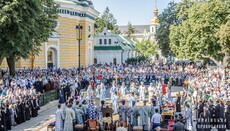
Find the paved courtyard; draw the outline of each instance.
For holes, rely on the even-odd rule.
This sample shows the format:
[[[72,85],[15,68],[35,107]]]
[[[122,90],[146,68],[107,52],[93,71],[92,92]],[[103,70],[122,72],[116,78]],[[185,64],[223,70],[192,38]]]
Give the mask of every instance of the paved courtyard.
[[[39,112],[39,115],[37,117],[33,118],[32,119],[14,127],[13,127],[11,131],[46,131],[47,129],[43,127],[46,127],[50,122],[51,121],[55,119],[55,114],[57,107],[58,101],[56,100],[57,101],[53,101],[49,103],[44,106],[42,106]]]

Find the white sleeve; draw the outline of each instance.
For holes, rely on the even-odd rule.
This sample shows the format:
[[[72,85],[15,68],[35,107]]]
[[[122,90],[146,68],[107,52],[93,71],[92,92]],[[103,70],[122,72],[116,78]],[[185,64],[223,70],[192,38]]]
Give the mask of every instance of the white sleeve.
[[[151,119],[152,124],[154,121],[154,114]]]

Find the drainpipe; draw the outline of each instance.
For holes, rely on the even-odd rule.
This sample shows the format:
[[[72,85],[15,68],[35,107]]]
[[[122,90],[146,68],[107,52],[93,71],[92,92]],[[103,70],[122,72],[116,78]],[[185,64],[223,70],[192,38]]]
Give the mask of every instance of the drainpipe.
[[[123,62],[123,56],[124,50],[122,48],[121,55],[121,65]]]

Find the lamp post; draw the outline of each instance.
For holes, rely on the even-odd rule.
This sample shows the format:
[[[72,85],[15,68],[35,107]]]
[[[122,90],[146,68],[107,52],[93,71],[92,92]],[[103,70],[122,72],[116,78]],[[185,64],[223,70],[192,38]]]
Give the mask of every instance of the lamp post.
[[[80,43],[82,39],[82,35],[83,25],[82,27],[79,23],[77,26],[76,24],[76,28],[78,35],[77,39],[78,41],[78,51],[79,55],[78,53],[79,63],[78,62],[79,65],[79,69],[80,67]]]

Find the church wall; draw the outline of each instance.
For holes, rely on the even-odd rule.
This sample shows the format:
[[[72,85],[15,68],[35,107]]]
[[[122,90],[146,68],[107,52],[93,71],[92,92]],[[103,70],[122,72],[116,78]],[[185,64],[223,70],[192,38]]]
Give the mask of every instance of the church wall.
[[[69,15],[71,14],[59,14],[58,22],[58,26],[56,30],[57,32],[60,36],[60,38],[50,38],[48,42],[43,43],[41,47],[40,46],[41,52],[40,50],[39,55],[35,56],[34,67],[47,68],[47,51],[49,47],[55,47],[58,52],[57,54],[58,62],[57,66],[61,68],[65,68],[78,67],[78,61],[79,63],[78,54],[78,33],[76,29],[76,25],[80,23],[83,27],[82,33],[82,39],[80,45],[80,51],[81,55],[80,60],[81,66],[88,66],[90,62],[92,64],[93,64],[94,56],[94,44],[92,36],[93,36],[94,32],[93,28],[94,24],[94,20],[85,17],[73,16]],[[26,60],[22,59],[16,62],[16,68],[32,68],[32,59],[30,58]],[[92,9],[91,8],[89,12],[85,11],[84,13],[86,13],[92,16],[96,17],[96,15],[98,15],[96,11]],[[75,11],[80,12],[79,9],[82,10],[82,6],[81,8],[73,8],[69,9],[61,6],[61,9],[67,9],[71,11]],[[0,66],[0,68],[8,68],[7,63],[5,58]],[[88,38],[89,34],[92,34],[91,38]],[[89,54],[91,54],[91,57],[89,57]],[[89,45],[90,40],[91,44]],[[96,14],[92,14],[92,12],[94,13]],[[89,31],[89,27],[90,25],[90,29]],[[91,53],[88,52],[91,51]],[[91,58],[91,60],[88,59]]]
[[[60,17],[59,20],[60,26],[57,31],[60,35],[60,68],[64,68],[75,67],[78,65],[78,46],[76,34],[76,26],[79,22],[77,20],[65,17]]]
[[[5,58],[2,62],[2,65],[1,63],[0,68],[4,69],[8,68],[7,62]]]
[[[129,54],[129,50],[125,50],[123,53],[123,62],[124,64],[129,57],[130,57]]]
[[[35,65],[34,65],[37,69],[37,67],[44,68],[45,68],[45,54],[44,49],[45,47],[43,43],[41,47],[40,46],[40,50],[41,50],[39,54],[35,56]],[[30,58],[26,59],[28,60],[22,59],[21,59],[17,61],[16,60],[15,67],[18,68],[25,68],[23,67],[28,68],[32,68],[32,59]],[[8,68],[8,66],[6,60],[7,59],[4,59],[0,67],[0,68],[4,69]]]
[[[116,58],[117,64],[121,64],[121,50],[106,50],[104,51],[100,50],[100,51],[98,50],[93,51],[95,52],[95,58],[97,59],[97,63],[102,63],[102,64],[106,63],[108,64],[113,63],[113,59]]]

